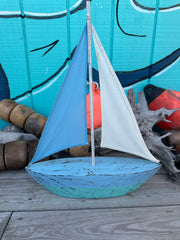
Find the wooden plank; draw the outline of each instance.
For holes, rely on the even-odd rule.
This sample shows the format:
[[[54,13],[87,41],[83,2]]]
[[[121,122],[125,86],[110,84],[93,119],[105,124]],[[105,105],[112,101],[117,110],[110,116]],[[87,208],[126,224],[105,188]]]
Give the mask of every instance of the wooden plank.
[[[32,177],[28,174],[27,173],[24,169],[19,169],[15,170],[5,170],[0,172],[0,180],[5,179],[3,180],[8,179],[6,180],[10,179],[8,180],[17,179],[30,178]]]
[[[7,212],[3,212],[5,213],[0,213],[0,240],[1,238],[1,237],[9,220],[11,213]]]
[[[66,239],[71,240],[91,240],[95,239],[102,240],[136,240],[141,239],[152,240],[179,240],[180,232],[180,206],[176,207],[163,207],[137,208],[113,209],[91,210],[62,211],[38,212],[21,212],[13,214],[2,240],[26,239],[27,240],[41,239],[45,240],[54,239],[62,240]]]
[[[147,182],[137,190],[127,195],[121,197],[93,200],[95,199],[77,199],[65,198],[54,195],[50,193],[44,189],[32,179],[25,178],[23,179],[11,179],[7,180],[5,179],[0,181],[0,211],[16,211],[43,210],[76,209],[104,208],[127,207],[155,206],[178,205],[180,197],[180,185],[172,183],[166,176],[162,175],[155,175]]]

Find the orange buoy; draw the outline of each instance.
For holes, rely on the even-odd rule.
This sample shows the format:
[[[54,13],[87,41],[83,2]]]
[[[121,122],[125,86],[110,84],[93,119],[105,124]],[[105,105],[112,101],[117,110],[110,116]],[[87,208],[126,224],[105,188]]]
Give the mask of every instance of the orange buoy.
[[[10,99],[4,99],[0,101],[0,118],[5,121],[8,122],[11,120],[9,119],[11,111],[15,108],[14,107],[18,105],[19,104],[14,101]]]
[[[4,149],[4,156],[5,164],[7,169],[15,169],[24,168],[27,164],[27,145],[25,141],[16,141],[12,142],[9,142],[5,144]]]
[[[37,113],[32,113],[27,119],[25,122],[24,127],[25,131],[29,133],[33,134],[37,137],[39,138],[41,135],[42,129],[43,129],[45,124],[47,120],[45,117]]]
[[[96,84],[93,84],[93,109],[94,125],[94,129],[98,129],[97,128],[101,127],[101,106],[100,91]],[[91,129],[91,121],[90,104],[90,95],[89,93],[86,97],[87,120],[87,130],[90,131]]]
[[[150,110],[156,110],[160,109],[164,107],[169,110],[174,109],[180,109],[180,92],[172,90],[168,90],[158,87],[155,86],[151,84],[148,84],[144,89],[145,94]],[[180,110],[179,110],[175,112],[170,116],[166,116],[166,119],[170,121],[171,122],[160,121],[162,122],[157,123],[157,124],[161,129],[165,130],[176,129],[180,129]]]

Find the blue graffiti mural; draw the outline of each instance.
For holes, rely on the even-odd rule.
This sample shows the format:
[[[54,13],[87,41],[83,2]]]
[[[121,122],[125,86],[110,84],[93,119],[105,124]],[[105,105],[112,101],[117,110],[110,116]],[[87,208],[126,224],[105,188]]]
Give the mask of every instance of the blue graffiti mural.
[[[10,91],[7,77],[1,65],[0,66],[0,100],[9,98],[10,96]]]
[[[61,85],[68,66],[79,39],[80,34],[86,20],[86,0],[80,0],[64,1],[59,8],[56,1],[52,0],[50,5],[48,0],[41,1],[33,5],[30,0],[25,2],[24,1],[3,0],[0,4],[0,16],[2,48],[0,59],[1,66],[0,69],[0,99],[6,98],[10,98],[32,107],[41,113],[47,115],[55,98],[58,90]],[[180,35],[178,22],[179,18],[180,3],[176,0],[172,3],[169,1],[163,2],[159,0],[148,2],[148,4],[141,0],[121,0],[109,1],[91,0],[92,16],[92,21],[108,54],[118,77],[124,88],[128,88],[132,86],[136,91],[142,90],[146,84],[151,83],[166,87],[172,86],[176,83],[176,89],[180,91],[180,83],[178,83],[180,48],[179,41]],[[95,60],[93,58],[93,80],[98,82],[98,72]]]
[[[179,10],[180,8],[180,2],[179,4],[178,0],[177,1],[177,3],[172,5],[161,7],[163,6],[159,6],[158,9],[161,12],[165,12]],[[135,0],[131,0],[132,4],[133,5],[138,8],[144,10],[148,11],[152,12],[150,11],[155,11],[156,9],[155,7],[147,6],[143,5],[137,1]],[[168,2],[171,4],[171,1]],[[152,2],[153,4],[153,1]]]
[[[22,11],[0,11],[0,18],[25,18],[32,19],[47,20],[51,19],[62,18],[66,16],[67,14],[67,10],[64,10],[64,11],[52,13],[46,14],[48,13],[34,13],[26,11],[25,10],[22,14]],[[86,0],[79,0],[81,1],[77,1],[70,9],[70,14],[73,14],[79,11],[84,9],[86,6]]]

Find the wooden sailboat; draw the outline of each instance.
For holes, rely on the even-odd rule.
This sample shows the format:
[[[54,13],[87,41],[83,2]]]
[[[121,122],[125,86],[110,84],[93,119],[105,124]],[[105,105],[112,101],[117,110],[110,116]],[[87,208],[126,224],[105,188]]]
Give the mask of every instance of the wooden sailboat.
[[[133,191],[139,187],[153,175],[160,167],[159,161],[153,157],[147,148],[144,142],[128,100],[104,50],[96,32],[90,21],[90,10],[88,12],[88,23],[85,27],[75,53],[64,81],[46,124],[34,157],[26,169],[29,173],[38,183],[51,192],[60,196],[76,198],[99,198],[114,197],[123,195]],[[133,154],[140,157],[131,158],[115,157],[95,157],[94,150],[93,108],[91,54],[91,31],[93,36],[99,72],[101,95],[102,123],[102,134],[101,147],[108,148]],[[89,57],[89,73],[91,104],[91,143],[92,157],[58,159],[42,162],[38,161],[54,153],[71,147],[88,144],[87,135],[86,112],[86,91],[87,71],[88,55]],[[87,1],[87,9],[90,9],[90,1]]]

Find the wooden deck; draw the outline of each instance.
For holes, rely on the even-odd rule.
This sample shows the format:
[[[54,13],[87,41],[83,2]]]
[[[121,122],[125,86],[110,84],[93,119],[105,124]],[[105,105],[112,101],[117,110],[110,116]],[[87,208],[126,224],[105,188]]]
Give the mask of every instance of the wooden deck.
[[[180,185],[169,180],[166,173],[162,170],[136,191],[126,196],[108,199],[87,200],[79,199],[68,199],[51,194],[39,185],[23,170],[16,171],[5,171],[0,173],[0,239],[5,240],[55,240],[53,239],[62,240],[126,240],[180,240]]]

